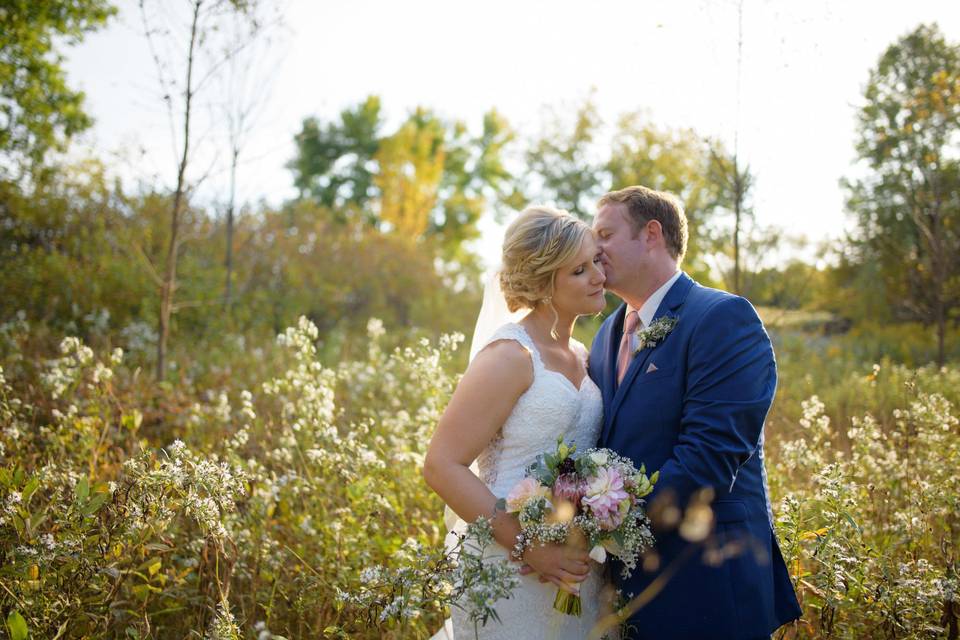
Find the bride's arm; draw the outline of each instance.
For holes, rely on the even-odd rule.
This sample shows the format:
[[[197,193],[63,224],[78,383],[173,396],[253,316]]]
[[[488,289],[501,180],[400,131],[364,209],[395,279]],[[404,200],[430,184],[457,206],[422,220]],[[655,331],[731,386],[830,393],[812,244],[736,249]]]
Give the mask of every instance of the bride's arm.
[[[440,420],[425,457],[423,472],[426,482],[461,519],[473,523],[479,516],[492,518],[497,498],[470,469],[470,465],[497,434],[520,397],[532,383],[533,371],[529,353],[518,342],[505,340],[493,343],[477,354],[465,372]],[[497,541],[507,549],[512,548],[521,529],[516,518],[499,516],[493,520],[494,534]]]
[[[532,385],[533,371],[529,353],[515,341],[499,341],[488,346],[474,358],[457,387],[439,423],[426,454],[423,472],[425,480],[457,515],[467,522],[473,522],[480,516],[491,518],[495,538],[505,549],[512,549],[521,530],[516,517],[501,511],[494,513],[497,498],[468,467],[495,436],[510,414],[518,399]],[[572,593],[576,592],[572,585],[583,580],[589,573],[588,557],[585,549],[572,545],[535,545],[524,553],[524,560],[545,579]]]

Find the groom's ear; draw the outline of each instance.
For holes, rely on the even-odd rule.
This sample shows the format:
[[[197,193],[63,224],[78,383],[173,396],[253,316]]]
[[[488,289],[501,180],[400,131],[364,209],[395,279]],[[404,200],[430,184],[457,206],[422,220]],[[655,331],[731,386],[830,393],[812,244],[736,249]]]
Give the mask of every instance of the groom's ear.
[[[648,221],[644,227],[642,237],[649,244],[656,244],[664,240],[663,228],[660,222],[654,219]]]

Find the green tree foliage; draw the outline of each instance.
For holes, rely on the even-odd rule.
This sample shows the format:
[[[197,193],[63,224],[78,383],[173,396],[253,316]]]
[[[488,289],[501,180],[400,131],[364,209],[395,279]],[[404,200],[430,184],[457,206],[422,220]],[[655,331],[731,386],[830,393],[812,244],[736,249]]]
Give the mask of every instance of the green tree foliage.
[[[418,327],[434,334],[466,327],[475,317],[480,294],[475,286],[456,289],[448,285],[433,263],[434,247],[413,244],[398,234],[385,234],[358,223],[343,225],[333,221],[313,202],[299,202],[279,211],[262,211],[259,216],[248,218],[238,231],[237,245],[244,247],[243,257],[238,256],[237,317],[242,326],[266,328],[276,333],[300,315],[306,315],[317,325],[323,335],[341,333],[350,336],[365,331],[355,319],[376,316],[390,329]]]
[[[463,245],[479,236],[477,225],[484,212],[496,208],[514,196],[512,176],[504,164],[505,149],[515,137],[503,115],[492,109],[484,115],[481,131],[475,136],[463,121],[445,121],[427,108],[417,108],[392,133],[383,132],[380,99],[372,95],[357,107],[344,110],[336,121],[325,123],[314,117],[305,119],[296,139],[297,155],[287,166],[292,170],[301,201],[312,200],[335,221],[343,224],[353,221],[414,241],[430,238],[432,247],[442,259],[473,265],[477,259]]]
[[[56,177],[38,185],[27,195],[12,183],[0,183],[0,259],[5,275],[0,281],[0,298],[8,302],[0,306],[0,321],[8,320],[21,309],[31,318],[58,329],[72,327],[74,331],[85,329],[84,319],[101,317],[109,322],[101,330],[124,325],[152,313],[151,296],[153,285],[146,272],[138,268],[137,257],[128,251],[140,231],[125,224],[124,213],[130,202],[106,177],[104,167],[93,160],[58,170]]]
[[[542,130],[530,143],[525,155],[528,169],[531,175],[531,184],[526,185],[525,190],[528,201],[549,202],[583,219],[590,219],[595,212],[596,201],[604,191],[606,182],[602,160],[603,152],[598,150],[596,144],[602,122],[592,97],[588,97],[577,107],[572,123],[560,115],[556,109],[548,109]]]
[[[818,303],[818,297],[825,287],[827,276],[826,272],[801,260],[793,259],[783,266],[762,268],[752,273],[748,291],[750,300],[754,304],[786,310],[798,310],[812,308]]]
[[[724,204],[724,185],[713,170],[718,155],[724,153],[722,147],[700,136],[691,129],[671,129],[657,126],[647,120],[641,112],[623,114],[617,124],[606,169],[610,176],[612,190],[634,185],[642,185],[676,194],[683,202],[688,220],[689,242],[683,267],[700,281],[711,282],[711,277],[707,257],[723,242],[716,219]]]
[[[379,170],[373,181],[379,193],[379,219],[389,230],[404,238],[420,238],[427,229],[430,217],[437,203],[438,189],[444,172],[446,151],[444,143],[446,134],[443,124],[429,111],[419,107],[394,134],[382,140],[376,158]]]
[[[72,135],[89,127],[92,121],[83,109],[83,93],[68,86],[62,58],[56,47],[61,43],[76,44],[88,33],[102,27],[117,9],[107,0],[1,0],[0,5],[0,159],[0,175],[17,178],[40,166],[49,150],[63,151]]]
[[[859,113],[857,151],[867,175],[845,183],[849,191],[848,205],[859,224],[855,234],[860,261],[867,270],[877,268],[887,301],[901,319],[915,319],[937,328],[939,363],[944,362],[946,326],[960,308],[960,108],[960,47],[946,41],[936,25],[922,25],[890,46],[872,71],[864,93],[865,102]]]
[[[297,152],[295,158],[287,165],[294,173],[294,183],[302,199],[309,197],[329,209],[341,209],[350,206],[362,210],[375,195],[374,178],[377,172],[374,158],[380,148],[382,123],[380,98],[371,96],[355,107],[343,110],[336,121],[325,123],[315,117],[308,117],[303,122],[301,130],[295,137]]]
[[[505,118],[494,109],[484,114],[482,130],[478,137],[473,137],[463,122],[456,122],[451,129],[443,176],[440,186],[440,209],[434,212],[429,225],[429,235],[436,237],[446,258],[463,263],[470,263],[473,259],[463,242],[479,238],[478,222],[488,207],[510,206],[516,197],[513,177],[504,164],[506,149],[514,140],[514,134]]]
[[[752,193],[754,178],[748,166],[742,165],[736,154],[727,151],[717,144],[711,150],[708,179],[717,191],[717,203],[730,219],[731,227],[728,231],[715,234],[715,249],[726,256],[731,264],[724,270],[724,278],[727,288],[734,293],[746,295],[748,290],[745,284],[744,272],[751,257],[757,258],[755,249],[770,244],[764,240],[780,234],[776,229],[762,230],[755,228],[756,219],[752,203]]]
[[[182,337],[185,351],[202,342],[217,343],[230,334],[262,338],[277,333],[301,315],[309,316],[321,329],[324,336],[347,346],[366,329],[354,320],[376,315],[391,330],[416,328],[432,336],[468,327],[474,318],[480,297],[473,278],[461,278],[462,268],[453,263],[442,273],[435,268],[433,256],[439,254],[438,240],[429,236],[416,245],[396,234],[386,234],[360,223],[338,224],[319,205],[306,201],[277,210],[267,208],[242,212],[236,223],[235,297],[232,315],[222,314],[220,291],[226,268],[222,261],[226,221],[195,205],[182,211],[180,232],[183,247],[178,266],[178,296],[174,306],[174,328]],[[0,316],[0,323],[12,320],[22,311],[28,320],[56,331],[72,331],[90,339],[100,336],[133,351],[139,364],[150,364],[156,343],[156,268],[169,246],[171,194],[155,191],[127,194],[109,180],[101,163],[88,161],[62,168],[28,196],[11,183],[0,183],[0,263],[8,277],[0,278]]]

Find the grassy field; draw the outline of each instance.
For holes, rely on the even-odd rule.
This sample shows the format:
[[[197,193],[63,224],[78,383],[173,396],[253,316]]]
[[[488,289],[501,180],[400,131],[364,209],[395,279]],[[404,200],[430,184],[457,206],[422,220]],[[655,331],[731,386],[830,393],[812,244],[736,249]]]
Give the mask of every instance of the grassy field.
[[[369,343],[341,360],[305,319],[270,343],[252,344],[228,335],[219,346],[178,353],[181,375],[176,383],[153,384],[131,356],[114,351],[105,337],[94,351],[76,339],[61,339],[21,320],[0,327],[0,535],[5,560],[0,570],[0,600],[12,638],[22,622],[34,637],[146,638],[151,637],[278,638],[418,638],[434,632],[444,618],[451,574],[441,557],[442,505],[419,476],[424,449],[464,362],[457,336],[434,341],[387,335],[378,321],[368,323]],[[858,357],[878,345],[919,353],[926,347],[920,328],[869,337],[803,331],[830,321],[826,316],[763,310],[777,349],[781,383],[766,431],[766,461],[781,543],[804,608],[804,619],[780,638],[931,638],[956,634],[960,439],[960,370],[896,364],[890,357]]]

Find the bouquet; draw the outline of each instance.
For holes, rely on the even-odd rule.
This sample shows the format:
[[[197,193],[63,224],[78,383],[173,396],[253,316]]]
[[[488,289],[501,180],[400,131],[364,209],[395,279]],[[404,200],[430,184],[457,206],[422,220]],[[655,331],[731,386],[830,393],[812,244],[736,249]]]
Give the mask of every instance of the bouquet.
[[[513,554],[518,557],[533,544],[562,543],[577,537],[586,540],[590,558],[602,564],[610,553],[624,564],[624,574],[628,576],[636,566],[641,555],[654,541],[645,511],[643,498],[651,493],[659,472],[647,477],[644,465],[638,471],[631,461],[608,449],[589,449],[576,456],[576,446],[565,444],[561,437],[554,452],[539,455],[528,468],[525,476],[498,505],[507,512],[517,514],[522,530]],[[553,607],[566,614],[579,616],[581,612],[580,597],[559,589]]]

